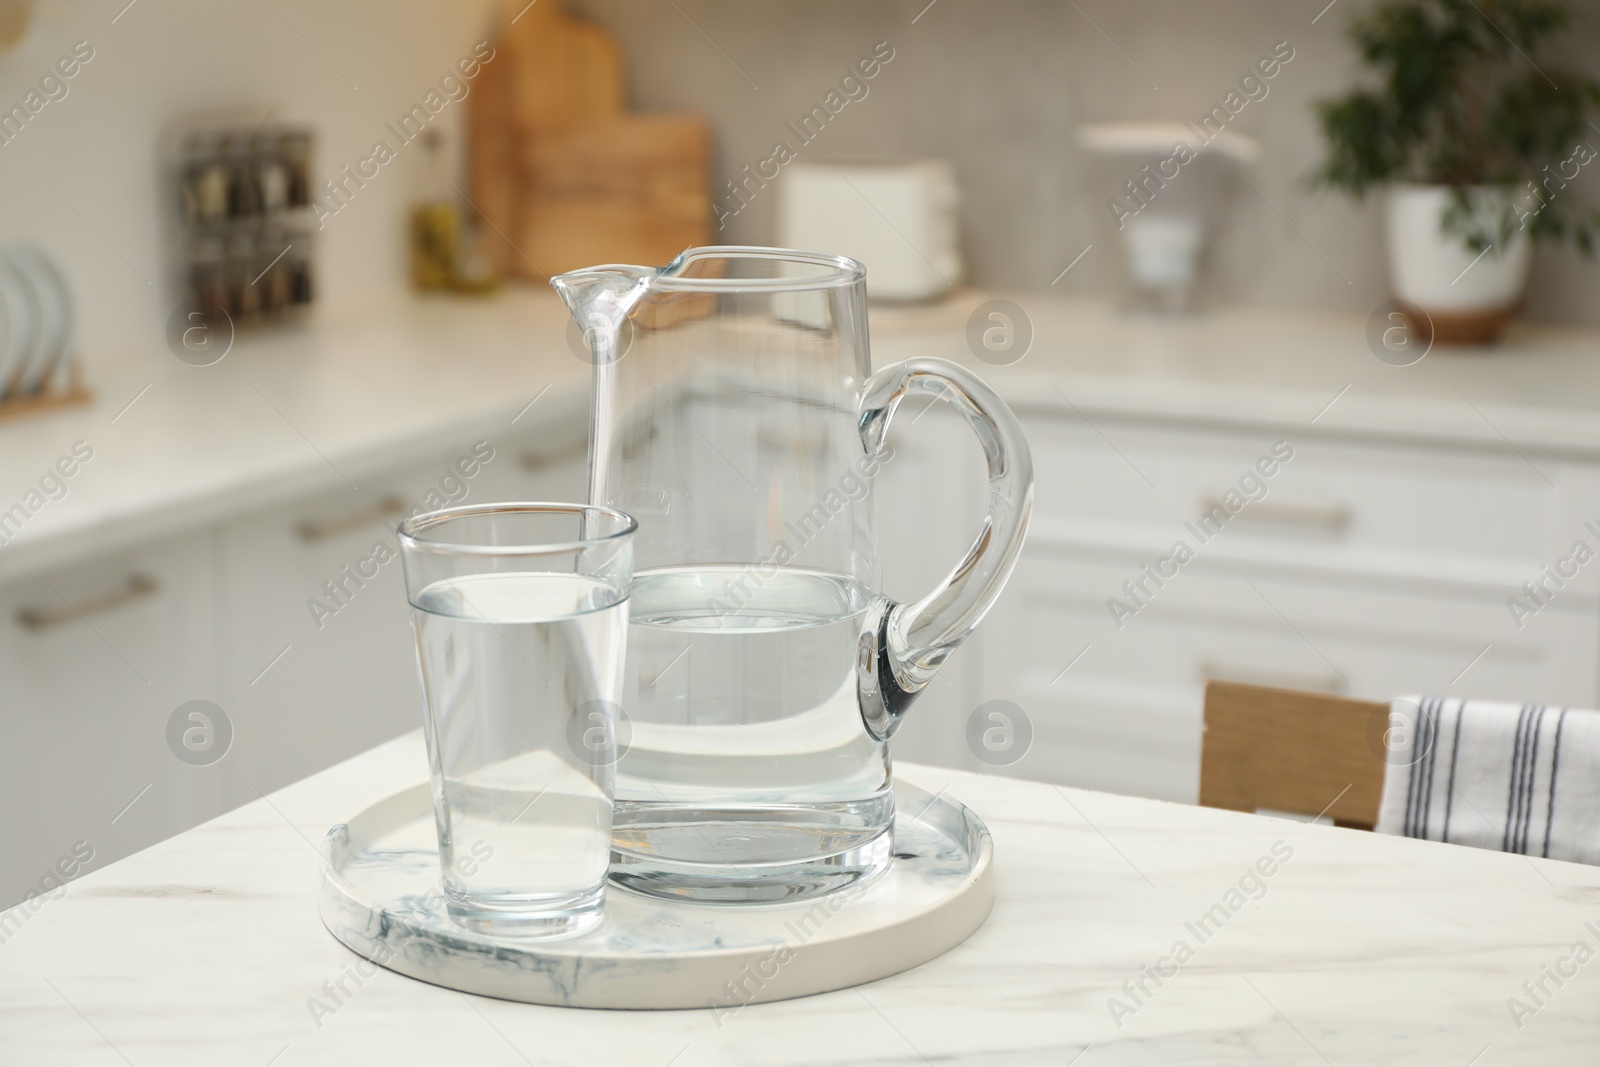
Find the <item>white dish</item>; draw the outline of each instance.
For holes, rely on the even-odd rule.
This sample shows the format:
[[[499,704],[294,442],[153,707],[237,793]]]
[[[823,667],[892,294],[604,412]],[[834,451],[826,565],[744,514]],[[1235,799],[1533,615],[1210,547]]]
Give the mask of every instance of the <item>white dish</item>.
[[[13,339],[20,325],[19,319],[22,313],[20,296],[13,292],[8,273],[0,273],[0,402],[6,397],[12,376],[12,361]]]
[[[34,395],[49,383],[58,368],[64,368],[74,327],[72,295],[59,268],[48,253],[36,246],[24,243],[10,246],[6,251],[11,262],[22,274],[35,299],[40,314],[37,340],[32,358],[22,372],[19,389],[22,395]]]
[[[32,288],[21,269],[0,248],[0,299],[4,304],[9,326],[6,349],[0,356],[0,396],[9,399],[20,391],[17,385],[36,355],[40,334],[40,311]]]
[[[81,325],[81,305],[78,292],[71,273],[67,266],[53,254],[45,252],[46,265],[60,289],[66,309],[66,328],[63,339],[61,356],[57,366],[57,385],[64,389],[72,383],[73,362],[76,357]]]

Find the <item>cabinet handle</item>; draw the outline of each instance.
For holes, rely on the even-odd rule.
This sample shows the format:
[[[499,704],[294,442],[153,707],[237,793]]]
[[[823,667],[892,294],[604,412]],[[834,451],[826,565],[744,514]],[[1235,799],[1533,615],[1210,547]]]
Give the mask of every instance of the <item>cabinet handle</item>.
[[[1354,515],[1350,505],[1338,503],[1321,505],[1269,503],[1265,501],[1251,504],[1234,517],[1260,522],[1335,530],[1340,530],[1349,526]],[[1208,496],[1200,501],[1202,517],[1219,508],[1228,511],[1221,496]]]
[[[658,426],[652,423],[649,427],[647,432],[642,436],[635,435],[628,438],[622,449],[622,455],[624,459],[631,460],[635,458],[647,447],[648,447],[660,437]]]
[[[579,454],[587,454],[587,441],[552,452],[539,453],[534,451],[521,454],[519,461],[523,468],[530,471],[541,471],[557,465]]]
[[[331,519],[316,521],[305,520],[299,523],[296,532],[303,541],[313,543],[368,525],[374,522],[401,514],[405,509],[405,502],[397,496],[390,495],[382,498],[372,506]]]
[[[37,632],[108,610],[153,594],[158,591],[159,585],[152,577],[137,574],[129,577],[122,587],[90,600],[63,608],[21,608],[15,613],[18,624],[31,632]]]
[[[1300,674],[1226,664],[1206,659],[1199,664],[1198,671],[1202,681],[1219,681],[1319,693],[1340,694],[1348,689],[1348,680],[1337,674],[1322,676]]]
[[[803,433],[790,428],[780,430],[764,425],[757,430],[757,448],[773,453],[792,455],[803,458],[818,458],[826,455],[830,444],[826,431]]]

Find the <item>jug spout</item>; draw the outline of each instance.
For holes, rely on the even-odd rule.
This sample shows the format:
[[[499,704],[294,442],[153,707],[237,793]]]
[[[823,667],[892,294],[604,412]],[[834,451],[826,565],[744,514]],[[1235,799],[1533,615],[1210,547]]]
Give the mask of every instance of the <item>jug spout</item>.
[[[577,322],[589,345],[593,362],[602,365],[612,362],[619,353],[618,344],[619,336],[632,310],[648,291],[658,271],[654,268],[619,264],[593,267],[565,273],[550,279],[550,284],[560,296]]]

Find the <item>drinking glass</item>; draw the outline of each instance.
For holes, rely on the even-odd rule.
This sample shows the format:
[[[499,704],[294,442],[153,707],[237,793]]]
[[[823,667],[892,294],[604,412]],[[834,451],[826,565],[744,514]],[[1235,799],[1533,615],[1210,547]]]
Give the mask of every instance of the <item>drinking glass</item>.
[[[635,520],[617,510],[573,504],[505,503],[450,508],[408,518],[398,530],[415,640],[444,892],[450,916],[464,927],[497,936],[532,937],[577,933],[599,920],[609,860],[620,696]]]

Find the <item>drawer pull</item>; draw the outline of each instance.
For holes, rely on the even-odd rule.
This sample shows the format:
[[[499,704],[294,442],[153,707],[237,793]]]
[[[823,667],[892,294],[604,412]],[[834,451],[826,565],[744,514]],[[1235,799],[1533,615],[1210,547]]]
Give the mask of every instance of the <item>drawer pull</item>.
[[[16,614],[17,623],[31,632],[37,632],[87,617],[148,596],[158,591],[159,585],[152,577],[136,574],[128,578],[123,587],[105,594],[97,598],[63,608],[20,608]]]
[[[1269,503],[1264,501],[1250,504],[1234,516],[1239,519],[1332,530],[1342,530],[1350,525],[1354,514],[1351,507],[1344,504],[1330,504],[1322,505]],[[1201,500],[1202,517],[1219,508],[1228,511],[1220,496],[1211,496]]]
[[[301,521],[297,527],[297,534],[304,542],[315,543],[363,527],[380,520],[397,516],[405,511],[405,502],[397,496],[390,495],[382,498],[372,506],[331,519],[316,521]]]
[[[1202,681],[1218,681],[1318,693],[1339,694],[1348,690],[1348,680],[1336,674],[1323,676],[1307,675],[1234,665],[1209,660],[1200,662],[1198,670]]]
[[[779,429],[763,424],[757,431],[757,446],[762,452],[783,455],[792,455],[803,458],[819,458],[827,455],[830,441],[825,429],[811,427],[809,432],[789,428]]]
[[[525,469],[531,471],[542,471],[559,465],[578,455],[586,455],[588,446],[586,441],[548,452],[525,452],[519,458],[520,465]]]
[[[644,434],[640,435],[636,433],[629,436],[622,450],[622,455],[625,460],[633,460],[646,448],[653,444],[660,436],[659,428],[653,422]]]

